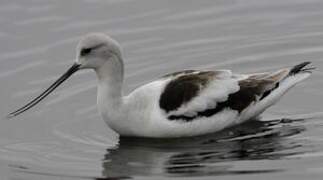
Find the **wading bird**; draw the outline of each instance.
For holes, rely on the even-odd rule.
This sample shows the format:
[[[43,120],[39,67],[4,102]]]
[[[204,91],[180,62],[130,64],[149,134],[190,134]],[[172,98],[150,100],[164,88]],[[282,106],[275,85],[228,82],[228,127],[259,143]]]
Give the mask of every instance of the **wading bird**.
[[[124,67],[121,49],[119,43],[105,34],[93,33],[82,38],[77,47],[77,55],[76,62],[64,74],[39,96],[21,108],[9,114],[8,117],[13,117],[24,112],[38,103],[48,95],[75,72],[82,69],[93,69],[96,73],[98,80],[97,102],[99,111],[107,124],[122,136],[133,136],[163,138],[193,136],[219,131],[223,129],[246,121],[256,117],[280,99],[282,95],[295,85],[310,76],[313,67],[307,67],[311,62],[304,62],[295,66],[271,72],[247,74],[234,74],[228,70],[201,71],[195,70],[187,70],[166,75],[157,80],[151,82],[136,89],[128,95],[124,96],[122,92],[124,76]]]

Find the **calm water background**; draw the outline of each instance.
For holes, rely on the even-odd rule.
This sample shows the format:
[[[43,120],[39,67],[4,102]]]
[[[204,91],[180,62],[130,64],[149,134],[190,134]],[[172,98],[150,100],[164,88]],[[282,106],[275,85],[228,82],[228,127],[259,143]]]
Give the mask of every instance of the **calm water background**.
[[[237,72],[254,72],[268,70],[293,65],[302,61],[312,61],[318,68],[311,78],[294,89],[276,105],[264,113],[262,121],[254,122],[213,135],[186,139],[174,140],[119,139],[102,121],[96,109],[96,79],[94,73],[90,71],[80,72],[75,75],[40,105],[11,121],[2,119],[0,123],[0,179],[20,180],[95,179],[166,179],[170,178],[187,179],[230,179],[323,179],[323,113],[322,109],[323,71],[323,0],[284,0],[280,1],[262,0],[205,0],[201,1],[185,0],[91,0],[76,1],[32,0],[27,1],[11,0],[1,0],[0,8],[0,115],[4,116],[39,93],[69,67],[75,56],[75,47],[80,37],[89,32],[105,32],[117,39],[123,45],[126,70],[125,93],[130,92],[133,88],[157,78],[166,73],[186,69],[214,69],[229,68]]]

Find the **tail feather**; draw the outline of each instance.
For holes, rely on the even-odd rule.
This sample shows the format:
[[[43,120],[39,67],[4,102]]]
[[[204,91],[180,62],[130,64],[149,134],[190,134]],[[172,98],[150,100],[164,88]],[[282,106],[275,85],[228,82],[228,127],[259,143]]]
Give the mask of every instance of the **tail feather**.
[[[304,71],[308,72],[312,72],[310,71],[316,68],[315,67],[305,68],[307,66],[312,63],[308,61],[306,62],[304,62],[297,65],[291,68],[290,73],[289,71],[289,75],[294,75],[301,72],[306,72]]]
[[[276,78],[271,78],[279,81],[276,81],[276,86],[271,89],[268,90],[263,94],[267,96],[276,90],[276,89],[282,93],[276,93],[281,95],[288,91],[289,89],[297,84],[302,81],[309,77],[315,67],[306,67],[312,62],[303,62],[289,69],[289,73],[288,71],[286,72],[287,69],[279,71],[277,71],[281,73],[273,73],[277,75],[270,77],[276,77]],[[279,97],[278,94],[277,97]],[[279,77],[278,79],[277,76]]]
[[[266,84],[264,87],[264,83],[259,83],[258,86],[263,86],[262,90],[264,90],[254,107],[249,110],[249,114],[245,118],[251,118],[257,116],[269,107],[279,101],[279,100],[286,92],[297,84],[308,78],[311,74],[312,70],[316,68],[312,67],[307,67],[311,62],[303,62],[291,68],[286,68],[276,72],[271,73],[267,76],[262,75],[257,77],[257,75],[250,76],[253,78],[259,79],[264,81],[270,85]]]
[[[288,91],[287,90],[308,77],[312,71],[311,70],[315,69],[314,67],[310,67],[306,68],[311,62],[304,62],[289,68],[287,68],[276,71],[277,72],[265,73],[253,74],[249,76],[246,80],[248,83],[249,81],[253,83],[252,87],[256,87],[260,90],[259,94],[261,94],[260,99],[261,100],[265,99],[268,96],[282,85],[286,87],[284,91]]]

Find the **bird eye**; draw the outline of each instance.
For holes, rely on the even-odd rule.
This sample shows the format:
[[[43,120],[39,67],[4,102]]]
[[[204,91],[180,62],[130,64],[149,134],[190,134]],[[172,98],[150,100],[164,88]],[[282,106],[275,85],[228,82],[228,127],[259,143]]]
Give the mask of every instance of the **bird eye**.
[[[81,50],[80,55],[83,56],[84,56],[90,53],[92,50],[91,48],[85,48]]]

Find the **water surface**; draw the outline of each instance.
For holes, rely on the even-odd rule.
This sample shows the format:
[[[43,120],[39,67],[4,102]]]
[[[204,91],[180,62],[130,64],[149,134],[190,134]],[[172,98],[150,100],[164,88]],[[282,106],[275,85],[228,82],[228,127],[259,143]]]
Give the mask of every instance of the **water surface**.
[[[98,114],[96,107],[96,78],[92,71],[79,72],[37,107],[10,121],[2,119],[0,127],[0,179],[16,180],[59,179],[154,179],[159,180],[172,178],[183,179],[260,179],[322,179],[323,173],[322,91],[323,41],[323,2],[318,0],[285,0],[281,1],[259,0],[206,0],[202,1],[184,0],[91,0],[75,1],[34,0],[30,1],[5,0],[0,2],[0,90],[0,116],[4,116],[39,93],[69,67],[75,57],[75,48],[80,37],[89,32],[102,32],[107,33],[119,41],[123,47],[126,70],[125,93],[166,73],[186,69],[231,69],[236,72],[253,72],[269,70],[293,65],[303,61],[312,61],[318,68],[311,78],[299,85],[274,106],[264,113],[261,120],[255,121],[215,134],[193,138],[160,140],[138,139],[119,139],[116,133],[108,128]]]

